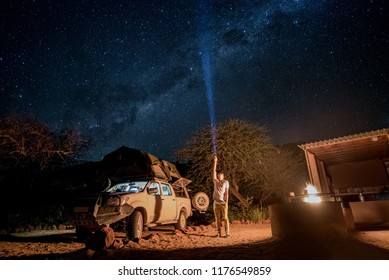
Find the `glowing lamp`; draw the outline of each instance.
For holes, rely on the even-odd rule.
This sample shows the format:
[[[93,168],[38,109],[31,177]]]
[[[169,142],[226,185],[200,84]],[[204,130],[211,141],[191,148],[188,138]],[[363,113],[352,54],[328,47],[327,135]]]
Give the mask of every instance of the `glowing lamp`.
[[[307,184],[306,189],[305,187],[306,192],[307,190],[308,196],[304,198],[304,202],[310,203],[313,204],[321,203],[321,199],[318,195],[317,197],[318,192],[315,186],[311,185],[312,184]]]

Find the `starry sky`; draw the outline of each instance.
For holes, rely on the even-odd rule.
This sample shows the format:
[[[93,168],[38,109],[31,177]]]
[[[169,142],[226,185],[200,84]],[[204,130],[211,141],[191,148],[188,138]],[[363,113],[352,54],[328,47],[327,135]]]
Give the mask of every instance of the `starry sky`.
[[[88,1],[78,0],[56,1],[24,0],[6,1],[0,3],[0,115],[15,112],[45,122],[55,131],[70,126],[94,139],[85,159],[96,160],[123,145],[146,151],[171,161],[175,150],[183,146],[194,133],[210,123],[205,84],[204,70],[201,63],[202,48],[201,39],[207,33],[207,46],[210,56],[210,70],[216,122],[222,122],[232,118],[240,119],[266,126],[275,144],[304,143],[389,127],[389,15],[385,0],[227,0],[223,1],[187,0],[115,0]]]

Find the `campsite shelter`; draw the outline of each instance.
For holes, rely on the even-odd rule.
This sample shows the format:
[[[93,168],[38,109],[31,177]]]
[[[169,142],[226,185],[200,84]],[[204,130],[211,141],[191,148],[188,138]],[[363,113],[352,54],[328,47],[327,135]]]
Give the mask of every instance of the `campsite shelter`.
[[[305,144],[299,146],[304,152],[311,183],[316,187],[320,193],[330,193],[337,197],[339,201],[343,201],[343,207],[347,209],[351,208],[351,214],[356,226],[364,226],[389,224],[389,128],[378,130]]]

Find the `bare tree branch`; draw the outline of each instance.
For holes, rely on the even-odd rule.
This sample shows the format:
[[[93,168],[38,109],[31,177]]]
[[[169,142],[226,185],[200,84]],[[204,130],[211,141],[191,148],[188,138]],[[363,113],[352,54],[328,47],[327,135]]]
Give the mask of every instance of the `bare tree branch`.
[[[264,127],[255,125],[241,120],[230,120],[216,126],[218,158],[218,165],[223,171],[227,179],[232,182],[232,186],[231,190],[233,194],[244,206],[248,206],[248,202],[241,193],[240,185],[245,184],[251,186],[254,182],[258,182],[262,169],[262,159],[268,150],[274,149]],[[191,166],[189,171],[189,175],[198,187],[211,192],[212,183],[211,176],[213,152],[211,128],[208,127],[201,130],[193,136],[183,148],[177,151],[177,157],[181,160],[190,162]]]
[[[268,204],[274,198],[286,198],[291,191],[303,186],[308,177],[306,170],[303,153],[294,145],[287,146],[282,148],[276,148],[271,142],[264,127],[239,120],[230,120],[216,126],[218,159],[218,164],[223,170],[226,177],[231,183],[231,191],[243,207],[249,207],[248,196],[262,206]],[[211,193],[212,189],[212,178],[211,174],[213,158],[212,136],[210,127],[206,127],[195,134],[183,148],[179,149],[176,153],[178,159],[189,163],[190,167],[188,177],[192,179],[196,190]]]
[[[72,130],[65,130],[58,134],[53,132],[45,125],[34,120],[23,119],[16,115],[10,115],[0,119],[0,158],[3,165],[12,162],[17,166],[27,166],[36,165],[43,170],[54,164],[63,164],[73,159],[80,154],[82,150],[88,147],[90,141],[80,136],[80,134]]]

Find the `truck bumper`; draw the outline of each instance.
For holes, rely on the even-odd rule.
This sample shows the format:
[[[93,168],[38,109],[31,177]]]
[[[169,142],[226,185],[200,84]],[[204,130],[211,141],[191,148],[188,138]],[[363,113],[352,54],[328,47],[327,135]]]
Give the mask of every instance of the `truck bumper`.
[[[97,223],[99,225],[108,224],[106,225],[112,224],[121,220],[129,216],[133,213],[134,209],[132,206],[125,204],[126,205],[118,206],[102,206],[96,205],[94,216]]]
[[[73,210],[72,216],[70,217],[70,221],[72,225],[76,227],[91,228],[98,228],[99,225],[97,223],[95,218],[89,208],[90,207],[79,207],[75,206]]]

